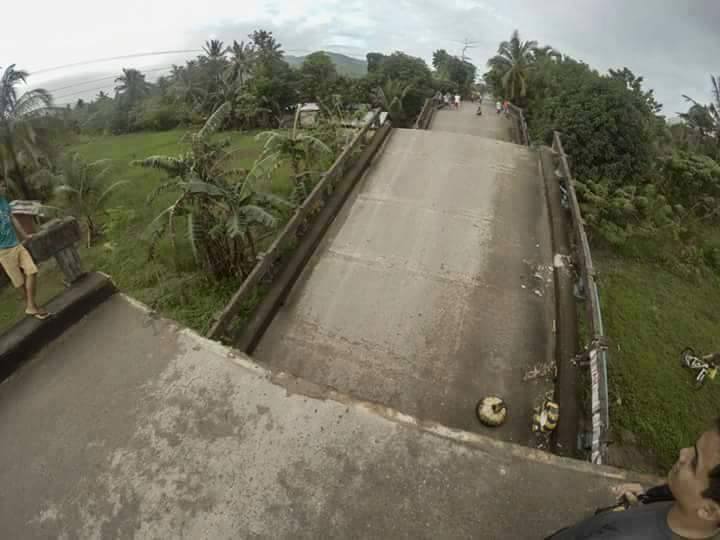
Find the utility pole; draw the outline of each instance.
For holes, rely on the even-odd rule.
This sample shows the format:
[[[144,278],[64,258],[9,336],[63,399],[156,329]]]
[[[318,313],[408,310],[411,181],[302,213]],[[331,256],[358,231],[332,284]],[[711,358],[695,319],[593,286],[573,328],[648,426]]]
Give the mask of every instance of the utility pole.
[[[466,54],[466,50],[474,48],[480,43],[477,41],[473,41],[467,38],[465,38],[462,42],[458,42],[463,45],[461,52],[461,58],[464,62],[470,58]]]

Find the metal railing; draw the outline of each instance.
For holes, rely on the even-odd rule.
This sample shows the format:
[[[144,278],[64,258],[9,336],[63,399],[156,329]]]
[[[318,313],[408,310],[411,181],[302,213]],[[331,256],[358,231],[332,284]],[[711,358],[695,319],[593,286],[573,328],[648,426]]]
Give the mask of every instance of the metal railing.
[[[222,311],[215,319],[207,335],[210,339],[220,339],[225,333],[231,321],[242,309],[245,301],[252,297],[261,281],[273,272],[274,267],[286,250],[293,245],[301,235],[308,221],[329,196],[336,184],[353,165],[353,159],[366,143],[367,134],[370,129],[380,130],[381,113],[379,109],[374,111],[372,116],[363,126],[343,150],[313,189],[303,203],[298,207],[265,253],[262,254],[258,262]]]
[[[565,185],[570,211],[576,262],[579,268],[581,284],[585,294],[590,336],[590,342],[587,346],[587,356],[589,363],[591,382],[591,400],[592,432],[590,448],[592,463],[601,464],[606,461],[609,417],[608,379],[607,368],[608,358],[599,295],[592,258],[572,175],[559,133],[555,131],[553,135],[552,149],[558,163],[557,174]]]

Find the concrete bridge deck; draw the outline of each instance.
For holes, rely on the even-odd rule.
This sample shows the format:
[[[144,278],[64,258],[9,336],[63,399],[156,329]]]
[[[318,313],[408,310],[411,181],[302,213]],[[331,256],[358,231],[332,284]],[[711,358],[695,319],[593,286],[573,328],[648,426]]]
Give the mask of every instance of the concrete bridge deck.
[[[224,539],[253,538],[464,538],[536,540],[614,500],[612,486],[630,480],[624,472],[552,456],[536,450],[418,422],[395,411],[351,399],[282,374],[272,374],[238,354],[170,323],[117,294],[64,334],[0,386],[0,538],[28,540],[54,538]]]
[[[524,381],[527,372],[554,363],[552,251],[543,180],[539,177],[537,156],[528,148],[471,133],[510,134],[510,121],[491,112],[477,118],[474,104],[466,103],[461,110],[439,111],[430,130],[394,130],[390,141],[336,221],[253,354],[273,369],[285,371],[359,398],[383,404],[418,417],[467,430],[483,430],[505,440],[532,445],[536,440],[530,429],[533,407],[552,386],[547,376]],[[474,410],[479,398],[489,394],[503,395],[511,409],[506,425],[491,431],[479,424]]]

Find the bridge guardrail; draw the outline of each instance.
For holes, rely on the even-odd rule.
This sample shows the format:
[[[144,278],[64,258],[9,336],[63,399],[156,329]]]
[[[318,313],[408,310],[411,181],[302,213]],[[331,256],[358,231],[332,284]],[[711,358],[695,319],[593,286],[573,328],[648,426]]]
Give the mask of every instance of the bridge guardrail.
[[[431,122],[436,109],[436,100],[433,98],[427,98],[424,103],[423,107],[414,125],[414,129],[421,129],[425,130],[428,129]]]
[[[39,265],[51,258],[55,259],[64,276],[66,284],[71,284],[84,275],[76,244],[81,240],[81,232],[77,220],[73,217],[60,218],[48,222],[26,242],[25,246],[32,256],[35,263]],[[11,283],[5,272],[0,271],[0,291]]]
[[[511,103],[508,103],[508,107],[511,115],[513,116],[520,139],[521,144],[529,146],[530,142],[529,134],[527,124],[522,109]]]
[[[274,272],[276,266],[282,256],[301,236],[309,221],[329,197],[338,183],[353,166],[353,159],[365,144],[369,129],[374,129],[379,132],[381,127],[380,122],[381,110],[377,109],[344,149],[325,173],[302,204],[298,207],[265,253],[261,255],[258,262],[222,311],[214,320],[206,336],[212,339],[220,339],[226,332],[232,320],[241,310],[244,302],[255,294],[256,289],[264,279]]]
[[[552,148],[558,164],[558,171],[561,181],[565,182],[571,215],[574,246],[582,284],[586,296],[587,318],[589,325],[591,340],[587,347],[591,381],[591,406],[592,422],[591,463],[601,464],[607,460],[607,439],[609,427],[609,408],[607,367],[608,359],[599,295],[592,258],[583,220],[574,185],[574,181],[562,143],[560,133],[554,131]]]

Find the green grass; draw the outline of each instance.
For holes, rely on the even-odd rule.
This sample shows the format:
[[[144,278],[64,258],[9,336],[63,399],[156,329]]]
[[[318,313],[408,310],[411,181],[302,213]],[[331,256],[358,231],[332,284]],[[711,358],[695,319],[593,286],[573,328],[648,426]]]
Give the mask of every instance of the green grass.
[[[679,352],[688,345],[700,352],[720,351],[720,310],[720,281],[717,276],[706,275],[693,281],[678,276],[655,264],[635,259],[615,257],[596,253],[596,264],[600,271],[600,291],[606,333],[609,337],[609,367],[612,426],[627,429],[636,435],[639,449],[652,449],[648,454],[656,459],[661,470],[667,469],[676,460],[678,449],[692,444],[698,436],[720,412],[720,379],[709,381],[698,391],[693,388],[693,374],[680,366]]]
[[[213,315],[224,306],[241,282],[239,277],[218,282],[197,271],[187,242],[180,240],[180,257],[176,259],[167,240],[159,242],[157,258],[150,262],[144,233],[155,216],[173,200],[173,193],[165,194],[152,203],[148,203],[148,195],[167,178],[162,171],[131,166],[130,161],[154,155],[175,155],[187,150],[188,144],[181,141],[186,132],[179,130],[165,132],[128,134],[120,136],[81,137],[65,149],[78,152],[87,161],[113,159],[113,171],[108,181],[129,180],[128,184],[115,191],[109,204],[109,216],[103,220],[108,230],[105,237],[97,246],[81,248],[81,257],[86,268],[108,273],[122,291],[153,307],[165,315],[202,332],[206,330]],[[224,132],[219,137],[230,137],[234,154],[232,166],[250,168],[262,149],[252,133]],[[62,278],[50,262],[41,266],[37,298],[43,303],[62,290]],[[22,316],[22,305],[15,290],[0,291],[0,330],[9,326]],[[275,193],[286,196],[291,192],[288,170],[280,168],[274,176],[268,188]]]

